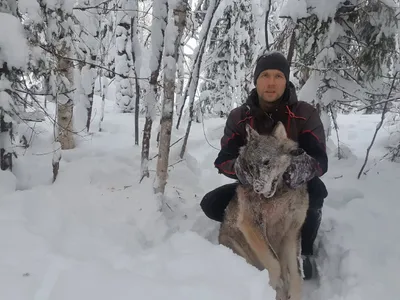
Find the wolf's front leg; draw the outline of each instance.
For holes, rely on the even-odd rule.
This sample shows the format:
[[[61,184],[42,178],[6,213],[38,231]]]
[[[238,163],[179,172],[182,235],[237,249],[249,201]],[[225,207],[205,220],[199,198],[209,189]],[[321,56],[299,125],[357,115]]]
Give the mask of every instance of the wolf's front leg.
[[[281,252],[281,259],[282,275],[284,290],[287,294],[287,299],[294,300],[301,300],[302,292],[302,285],[303,281],[300,270],[298,260],[300,249],[300,232],[297,230],[290,230],[284,238],[282,242]]]
[[[269,273],[271,287],[276,290],[282,286],[281,279],[281,267],[277,257],[273,250],[270,248],[269,243],[264,237],[262,233],[260,228],[256,225],[248,211],[242,210],[239,215],[238,223],[238,227],[243,234],[247,242],[256,255],[258,259]]]

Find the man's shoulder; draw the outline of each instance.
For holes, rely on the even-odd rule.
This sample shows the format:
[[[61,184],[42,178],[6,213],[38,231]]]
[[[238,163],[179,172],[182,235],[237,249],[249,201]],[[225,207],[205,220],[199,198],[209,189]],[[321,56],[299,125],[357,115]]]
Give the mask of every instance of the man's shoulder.
[[[248,106],[245,104],[243,104],[231,110],[229,114],[228,115],[228,119],[232,119],[235,121],[239,122],[242,118],[242,117],[246,115],[246,111],[248,110]]]
[[[317,110],[315,106],[310,103],[303,100],[298,100],[298,101],[296,104],[296,115],[307,118],[310,116]]]

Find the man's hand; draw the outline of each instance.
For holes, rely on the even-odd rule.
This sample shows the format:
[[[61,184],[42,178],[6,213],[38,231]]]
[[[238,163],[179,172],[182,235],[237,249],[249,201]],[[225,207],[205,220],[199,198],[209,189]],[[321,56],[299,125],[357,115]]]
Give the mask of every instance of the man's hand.
[[[300,149],[293,152],[292,162],[283,175],[283,179],[289,187],[294,189],[307,182],[316,176],[318,171],[318,164],[316,160],[310,156]]]

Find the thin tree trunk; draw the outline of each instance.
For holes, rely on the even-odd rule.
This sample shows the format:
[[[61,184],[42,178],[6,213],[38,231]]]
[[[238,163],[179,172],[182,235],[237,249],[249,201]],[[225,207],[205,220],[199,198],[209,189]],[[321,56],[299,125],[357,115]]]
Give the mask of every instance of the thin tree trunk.
[[[128,51],[131,46],[131,23],[130,18],[125,9],[129,8],[129,0],[118,1],[117,23],[118,22],[116,33],[116,47],[115,70],[116,74],[115,76],[116,98],[116,103],[121,113],[131,113],[134,108],[133,95],[132,82],[130,77],[132,73],[131,71],[132,65],[131,51]]]
[[[73,107],[74,107],[72,99],[68,99],[67,103],[57,103],[57,114],[58,134],[57,141],[59,141],[61,145],[63,150],[66,150],[75,148],[75,144],[73,136]]]
[[[140,88],[138,78],[138,73],[136,69],[136,61],[137,57],[136,57],[134,41],[135,37],[137,34],[136,27],[137,29],[135,22],[137,22],[137,18],[132,17],[131,20],[131,36],[132,48],[131,46],[132,54],[132,66],[134,74],[135,80],[135,89],[136,93],[135,108],[135,145],[139,145],[139,110],[140,92]]]
[[[46,74],[44,79],[44,83],[46,94],[44,98],[44,108],[48,109],[47,108],[47,104],[49,100],[53,96],[49,95],[53,92],[51,91],[50,78],[50,74]]]
[[[61,147],[60,143],[56,142],[54,142],[53,145],[53,155],[52,162],[53,174],[53,178],[52,182],[54,183],[57,178],[59,169],[59,165],[61,160],[62,155],[61,151]]]
[[[60,75],[57,75],[58,79],[57,81],[59,85],[59,91],[64,94],[57,94],[57,132],[58,130],[57,141],[60,143],[63,150],[71,149],[75,148],[74,134],[73,129],[73,107],[74,109],[73,99],[70,97],[72,93],[70,92],[73,85],[73,64],[71,60],[66,59],[62,58],[58,58],[58,70],[60,71]],[[63,49],[62,57],[70,57],[70,49]],[[69,82],[69,86],[66,86],[60,76],[64,76]]]
[[[268,0],[267,3],[267,7],[265,19],[265,38],[266,48],[265,48],[268,52],[270,49],[269,45],[268,30],[268,25],[269,15],[271,8],[271,0]]]
[[[88,103],[87,112],[87,116],[86,129],[88,133],[90,129],[91,120],[92,116],[93,105],[95,89],[95,77],[93,73],[95,72],[93,65],[90,65],[89,69],[91,74],[92,74],[91,81],[91,86],[92,84],[91,91],[87,96]],[[93,54],[91,54],[91,58],[90,61],[94,63],[96,62],[97,58],[97,56]],[[92,51],[92,50],[93,49],[89,50]]]
[[[105,71],[101,68],[98,69],[99,85],[101,93],[101,107],[99,125],[99,132],[103,131],[102,130],[102,124],[104,120],[105,106],[105,99],[108,88],[108,81],[107,77],[103,78],[104,72]],[[98,49],[99,49],[100,64],[103,65],[105,64],[106,56],[106,48],[104,44],[104,40],[109,30],[109,26],[104,26],[102,23],[106,21],[99,19],[99,28],[102,29],[99,33],[99,45]],[[106,14],[108,5],[107,3],[104,3],[102,13]]]
[[[149,177],[148,165],[152,125],[154,118],[158,94],[158,88],[157,83],[161,66],[162,56],[164,45],[164,38],[167,19],[168,8],[167,5],[167,0],[154,0],[158,3],[153,5],[152,36],[159,36],[159,45],[154,39],[152,42],[152,61],[150,61],[150,68],[152,71],[149,83],[149,90],[144,101],[146,113],[143,135],[141,159],[141,182],[144,177]]]
[[[192,82],[193,83],[189,89],[190,89],[189,101],[189,119],[187,128],[182,146],[180,154],[180,158],[182,159],[186,150],[187,143],[190,132],[191,126],[194,116],[194,104],[195,92],[197,88],[198,83],[198,79],[200,71],[201,60],[202,54],[203,56],[205,46],[202,45],[200,52],[201,50],[201,52],[198,63],[197,63],[193,72],[194,74],[194,78]]]
[[[295,45],[296,39],[295,41],[296,35],[296,33],[297,25],[296,25],[293,30],[291,36],[289,47],[287,59],[289,63],[290,67],[292,62],[293,58]]]
[[[140,90],[139,81],[137,76],[137,72],[135,70],[135,89],[136,93],[135,108],[135,145],[139,145],[139,112],[140,106],[139,108],[140,98]]]
[[[198,48],[196,52],[196,56],[194,61],[194,65],[188,85],[185,91],[185,97],[183,103],[183,105],[186,99],[186,96],[189,92],[189,119],[188,124],[180,154],[180,158],[182,159],[186,150],[187,143],[190,132],[191,127],[194,117],[194,105],[195,93],[197,89],[200,71],[203,56],[207,39],[211,25],[212,19],[221,1],[217,0],[209,6],[205,21],[202,33],[200,34],[201,38]]]
[[[105,103],[105,97],[107,89],[107,84],[106,79],[102,78],[103,74],[103,72],[99,73],[101,74],[99,78],[101,90],[102,99],[101,104],[101,113],[99,123],[99,132],[103,131],[102,130],[102,124],[104,119]]]
[[[194,55],[195,57],[193,65],[193,69],[196,68],[197,64],[201,62],[201,58],[203,54],[205,45],[211,25],[211,21],[218,7],[222,0],[216,0],[208,6],[208,10],[205,18],[205,22],[207,22],[203,28],[200,34],[200,39],[198,48]],[[180,97],[181,101],[180,106],[180,112],[178,118],[177,124],[176,125],[176,129],[179,129],[180,124],[183,114],[184,106],[186,102],[186,97],[187,99],[189,89],[192,85],[193,77],[193,72],[191,72],[188,82],[185,89],[184,95]],[[194,86],[197,90],[197,81]],[[198,82],[198,77],[197,80]],[[192,109],[194,108],[189,108]]]
[[[184,66],[184,61],[185,59],[183,55],[179,56],[179,57],[177,73],[177,90],[176,95],[177,99],[175,107],[175,111],[178,112],[180,105],[182,105],[183,96],[184,84],[184,77],[185,73]]]
[[[135,102],[135,145],[139,145],[139,117],[140,89],[139,80],[138,78],[140,74],[140,57],[139,40],[138,33],[139,35],[138,26],[138,2],[132,2],[133,13],[131,12],[132,17],[131,18],[131,38],[132,64],[132,68],[134,73],[135,81],[135,95],[136,93]]]
[[[381,114],[381,119],[380,121],[376,127],[372,140],[369,146],[368,146],[364,162],[358,174],[357,179],[361,179],[360,178],[367,163],[369,156],[370,151],[374,143],[379,130],[382,126],[384,121],[385,115],[387,112],[387,107],[389,103],[390,102],[385,102],[384,107]],[[393,78],[392,84],[388,94],[387,99],[390,99],[390,96],[394,88],[398,72],[396,72]]]
[[[154,188],[154,192],[164,194],[168,173],[168,168],[170,144],[173,119],[174,100],[176,72],[177,67],[176,66],[178,60],[180,43],[186,23],[187,4],[187,0],[169,0],[169,7],[173,6],[173,18],[169,19],[166,31],[172,33],[166,37],[171,40],[174,34],[174,47],[171,47],[173,42],[167,41],[168,45],[165,49],[165,58],[164,89],[164,100],[162,109],[160,139],[159,151],[157,165],[156,181]]]

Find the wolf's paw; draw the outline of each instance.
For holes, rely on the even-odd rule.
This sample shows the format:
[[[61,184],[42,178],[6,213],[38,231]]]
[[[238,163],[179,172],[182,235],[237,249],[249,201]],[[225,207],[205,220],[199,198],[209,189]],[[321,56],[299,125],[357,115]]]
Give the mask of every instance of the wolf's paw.
[[[270,278],[269,283],[272,288],[277,291],[278,290],[282,290],[283,288],[283,281],[280,277],[278,278],[273,278],[271,275]]]
[[[279,300],[289,300],[286,293],[285,292],[284,288],[283,287],[283,283],[282,286],[278,286],[276,290],[276,298],[274,299]]]

